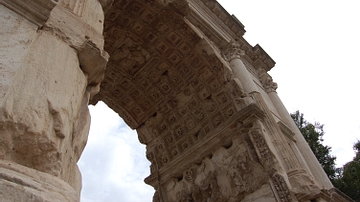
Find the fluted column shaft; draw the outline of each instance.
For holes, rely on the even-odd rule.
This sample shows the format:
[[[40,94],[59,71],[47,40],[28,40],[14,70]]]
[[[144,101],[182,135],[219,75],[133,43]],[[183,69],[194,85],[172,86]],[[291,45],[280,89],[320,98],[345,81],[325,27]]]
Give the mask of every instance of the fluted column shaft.
[[[280,116],[282,120],[294,133],[294,137],[296,141],[296,147],[300,150],[303,163],[306,167],[308,171],[312,174],[316,181],[327,188],[332,188],[333,186],[330,181],[314,154],[293,120],[278,95],[276,91],[278,85],[271,80],[270,84],[266,84],[266,89],[269,96],[272,102]]]

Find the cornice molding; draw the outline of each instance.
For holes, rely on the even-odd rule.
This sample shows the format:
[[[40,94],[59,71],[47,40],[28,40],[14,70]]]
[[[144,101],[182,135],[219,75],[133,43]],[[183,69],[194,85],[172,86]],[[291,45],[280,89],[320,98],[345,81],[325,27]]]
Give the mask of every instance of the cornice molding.
[[[234,15],[230,15],[217,1],[213,0],[202,0],[198,1],[192,0],[187,0],[189,4],[189,10],[185,17],[199,30],[207,37],[216,44],[219,48],[226,46],[229,42],[233,41],[239,44],[240,48],[246,53],[241,58],[247,60],[258,70],[263,68],[266,72],[270,70],[275,66],[275,62],[258,44],[254,46],[250,45],[243,37],[245,31],[244,26]]]
[[[240,38],[245,34],[244,25],[234,16],[232,16],[215,1],[210,0],[204,0],[198,1],[192,0],[188,0],[189,6],[189,11],[187,14],[186,18],[188,18],[190,22],[200,29],[204,34],[217,44],[220,46],[222,46],[228,43],[233,39]]]
[[[2,0],[1,4],[2,4],[6,7],[22,16],[30,21],[40,27],[45,23],[49,16],[52,9],[57,5],[58,1],[59,0]]]
[[[245,33],[246,32],[244,28],[245,26],[234,16],[236,15],[230,15],[217,1],[211,0],[201,0],[203,3],[205,5],[228,27],[237,37],[241,38]]]
[[[253,59],[255,67],[258,69],[262,69],[266,71],[269,71],[274,67],[276,63],[263,49],[259,44],[258,44],[253,47],[254,56]]]

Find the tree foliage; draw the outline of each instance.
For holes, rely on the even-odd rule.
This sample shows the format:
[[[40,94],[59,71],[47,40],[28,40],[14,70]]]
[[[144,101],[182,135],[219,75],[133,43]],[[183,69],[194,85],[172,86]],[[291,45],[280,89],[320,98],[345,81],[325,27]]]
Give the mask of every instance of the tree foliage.
[[[323,138],[324,134],[323,125],[317,122],[313,123],[315,124],[310,123],[304,119],[304,115],[298,111],[294,113],[290,114],[292,118],[312,150],[321,165],[331,181],[335,179],[336,175],[336,171],[335,164],[336,157],[330,154],[331,147],[323,145]]]
[[[346,163],[343,167],[338,169],[337,172],[338,174],[337,178],[333,181],[334,186],[357,202],[360,202],[360,142],[359,140],[354,144],[353,148],[355,151],[355,156],[352,161]]]
[[[355,156],[352,161],[346,163],[343,167],[339,168],[335,168],[335,163],[336,157],[331,155],[330,156],[331,147],[322,145],[324,133],[322,124],[315,122],[314,124],[310,123],[304,119],[304,115],[298,111],[294,113],[290,114],[292,118],[312,150],[318,160],[322,166],[324,170],[335,187],[357,202],[360,202],[360,139],[354,144],[353,148],[355,152]]]

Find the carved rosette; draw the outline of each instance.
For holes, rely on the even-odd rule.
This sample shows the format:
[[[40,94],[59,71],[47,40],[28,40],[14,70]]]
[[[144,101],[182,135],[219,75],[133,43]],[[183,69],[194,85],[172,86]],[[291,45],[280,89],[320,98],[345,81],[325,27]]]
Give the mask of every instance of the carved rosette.
[[[240,59],[244,54],[245,56],[245,51],[240,48],[240,45],[234,42],[230,42],[223,52],[223,55],[224,59],[230,62],[234,59]]]

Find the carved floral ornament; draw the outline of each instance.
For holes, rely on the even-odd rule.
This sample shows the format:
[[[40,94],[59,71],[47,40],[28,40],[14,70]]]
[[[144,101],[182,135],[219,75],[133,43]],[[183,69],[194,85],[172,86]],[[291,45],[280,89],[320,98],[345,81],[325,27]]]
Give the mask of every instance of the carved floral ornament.
[[[234,59],[240,59],[241,57],[241,56],[245,55],[245,51],[240,48],[240,45],[234,42],[230,42],[223,52],[223,55],[224,59],[230,62]]]

